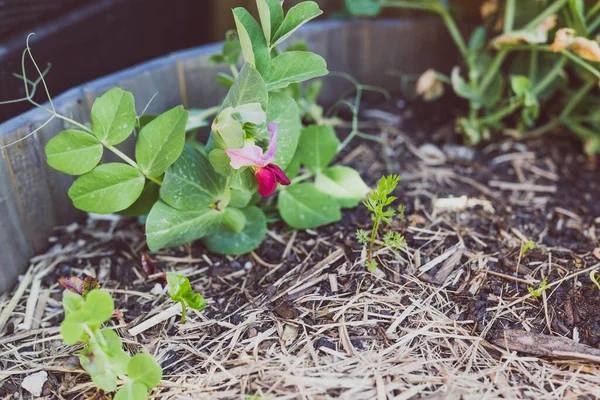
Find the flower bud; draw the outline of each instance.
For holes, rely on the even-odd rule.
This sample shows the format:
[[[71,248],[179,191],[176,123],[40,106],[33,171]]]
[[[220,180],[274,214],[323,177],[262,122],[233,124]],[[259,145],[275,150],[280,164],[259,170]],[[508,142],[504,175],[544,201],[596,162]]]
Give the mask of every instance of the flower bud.
[[[266,114],[262,109],[260,103],[249,103],[235,108],[229,107],[223,110],[214,121],[212,125],[212,130],[219,135],[225,144],[225,148],[231,149],[242,148],[244,141],[244,127],[252,127],[266,123]]]

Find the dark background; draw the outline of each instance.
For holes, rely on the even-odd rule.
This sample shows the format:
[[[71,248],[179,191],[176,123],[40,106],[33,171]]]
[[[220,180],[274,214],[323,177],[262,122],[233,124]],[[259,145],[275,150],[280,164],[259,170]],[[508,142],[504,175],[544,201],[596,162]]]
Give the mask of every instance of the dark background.
[[[25,95],[22,81],[11,75],[21,71],[21,54],[25,46],[25,39],[30,32],[35,33],[30,42],[36,60],[42,70],[49,62],[53,65],[46,79],[52,95],[56,96],[70,88],[150,59],[183,49],[221,40],[226,30],[234,27],[231,8],[243,5],[256,15],[255,0],[1,0],[0,5],[0,101],[19,98]],[[0,106],[0,123],[30,108],[27,102]],[[316,0],[328,16],[334,16],[342,7],[343,0]],[[467,14],[478,13],[477,0],[456,1]],[[302,0],[285,0],[286,9]],[[36,79],[30,64],[27,69],[29,78]],[[387,12],[386,16],[396,16],[401,14],[393,10]],[[35,99],[45,101],[44,96],[39,91]],[[402,15],[414,15],[405,11]]]

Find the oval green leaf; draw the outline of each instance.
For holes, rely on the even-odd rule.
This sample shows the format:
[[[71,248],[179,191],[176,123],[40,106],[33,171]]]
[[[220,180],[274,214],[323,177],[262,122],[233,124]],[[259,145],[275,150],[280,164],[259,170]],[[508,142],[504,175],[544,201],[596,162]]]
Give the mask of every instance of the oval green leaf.
[[[281,191],[278,200],[278,208],[282,218],[290,226],[297,229],[306,229],[313,228],[341,220],[341,213],[339,204],[329,195],[320,191],[312,183],[301,183],[287,187]]]
[[[285,88],[294,83],[300,83],[315,77],[323,76],[328,74],[327,65],[326,61],[320,56],[314,53],[303,51],[290,51],[281,54],[273,59],[265,76],[265,80],[268,90],[272,90]]]
[[[114,397],[114,400],[148,400],[148,390],[145,385],[135,382],[131,382],[122,386],[117,392]]]
[[[143,384],[147,389],[151,389],[159,384],[162,377],[162,370],[152,356],[148,354],[140,353],[132,357],[127,367],[127,375],[133,382]]]
[[[275,92],[270,94],[269,99],[269,105],[267,113],[267,121],[277,123],[278,127],[277,150],[275,156],[274,163],[284,170],[291,161],[298,147],[298,142],[300,137],[301,123],[299,114],[297,104],[289,94],[281,92]]]
[[[185,136],[188,113],[182,106],[178,106],[160,115],[149,123],[140,131],[136,146],[135,154],[138,163],[145,175],[155,177],[162,175],[169,166],[174,163],[181,154],[185,143]]]
[[[102,214],[108,214],[124,210],[133,204],[140,196],[144,187],[145,179],[142,173],[138,170],[128,165],[117,163],[107,163],[99,166],[76,180],[68,191],[68,195],[72,200],[75,207],[87,212]]]
[[[269,97],[268,91],[265,83],[260,73],[251,65],[246,63],[241,70],[233,85],[227,95],[223,103],[222,109],[229,107],[237,107],[241,105],[252,103],[260,103],[263,110],[267,109]]]
[[[133,94],[125,91],[119,88],[113,88],[102,96],[96,99],[92,107],[91,114],[93,133],[102,143],[108,146],[112,146],[123,142],[132,132],[136,125],[136,114]]]
[[[302,163],[314,173],[318,173],[321,169],[326,168],[336,155],[339,141],[332,127],[323,125],[313,125],[304,128],[302,131],[300,144],[298,149]]]
[[[178,210],[159,200],[153,207],[146,221],[146,230],[147,244],[151,251],[157,251],[164,248],[188,243],[214,233],[220,224],[219,212],[214,209],[208,208],[204,208],[193,211],[186,211]]]
[[[245,62],[256,68],[260,73],[264,73],[268,68],[270,60],[270,52],[262,30],[259,24],[246,9],[242,7],[237,7],[233,11],[235,22]]]
[[[369,188],[362,179],[358,171],[346,166],[336,166],[326,169],[316,176],[315,181],[315,185],[319,190],[332,196],[339,204],[343,208],[351,208],[357,206],[360,202],[369,192]]]
[[[222,198],[225,188],[225,177],[217,173],[209,161],[201,154],[190,146],[185,146],[185,149],[177,161],[167,169],[160,192],[162,200],[172,207],[182,210],[195,210],[208,206]]]
[[[124,210],[119,212],[119,214],[125,217],[134,217],[143,216],[148,214],[155,203],[159,200],[160,196],[160,186],[154,182],[147,180],[145,184],[144,188],[140,196],[131,206]]]
[[[291,8],[288,12],[279,28],[273,37],[271,47],[277,46],[285,40],[304,24],[315,18],[323,13],[316,2],[312,1],[305,1]]]
[[[85,132],[76,130],[66,130],[61,132],[47,143],[45,150],[48,164],[53,168],[62,172],[72,175],[82,175],[92,170],[98,164],[102,157],[103,153],[103,146],[97,138]]]
[[[240,233],[234,233],[228,228],[223,226],[215,233],[204,238],[203,242],[210,251],[220,254],[239,255],[247,253],[257,248],[262,242],[266,234],[267,228],[267,223],[266,216],[258,207],[250,206],[242,210],[246,218],[246,223],[243,229]]]
[[[257,6],[262,27],[267,44],[271,44],[271,39],[273,35],[279,28],[284,18],[284,12],[280,0],[257,0]]]

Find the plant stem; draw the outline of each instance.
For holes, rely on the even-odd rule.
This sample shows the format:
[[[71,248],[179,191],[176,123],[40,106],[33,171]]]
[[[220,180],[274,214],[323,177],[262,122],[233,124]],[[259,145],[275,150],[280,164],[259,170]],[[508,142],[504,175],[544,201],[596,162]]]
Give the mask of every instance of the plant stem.
[[[566,63],[567,59],[563,56],[544,77],[544,78],[537,83],[533,88],[532,91],[535,95],[539,95],[543,91],[551,84],[562,71],[563,68]]]
[[[525,102],[522,98],[518,100],[511,103],[507,106],[479,120],[480,123],[487,124],[492,124],[501,120],[505,117],[511,114],[516,110]]]
[[[371,261],[373,257],[373,251],[375,239],[377,234],[380,222],[380,218],[376,218],[374,222],[374,225],[372,231],[370,240],[370,244],[368,253],[368,257],[369,261]]]
[[[567,3],[568,0],[556,0],[553,4],[544,9],[540,14],[529,22],[522,30],[529,30],[537,28],[544,20],[554,14]]]
[[[600,71],[599,71],[587,62],[567,50],[562,50],[561,53],[570,59],[574,62],[587,70],[593,74],[598,78],[600,78]]]
[[[136,162],[129,157],[118,149],[116,147],[112,146],[105,145],[105,147],[131,166],[137,169],[144,174],[145,177],[151,181],[159,185],[159,186],[162,185],[162,181],[159,179],[148,175],[143,172]]]
[[[187,308],[185,302],[181,300],[180,305],[181,303],[182,313],[180,321],[181,324],[184,324],[185,322],[187,312]]]
[[[504,20],[503,33],[507,33],[513,30],[514,24],[515,13],[516,5],[516,0],[507,0],[505,11]]]
[[[538,65],[538,61],[539,55],[538,50],[532,50],[530,54],[530,61],[528,74],[530,81],[531,82],[535,82],[537,78]]]
[[[598,15],[588,26],[588,34],[593,34],[597,27],[600,26],[600,15]],[[600,3],[600,2],[598,3],[599,5]]]
[[[237,67],[235,65],[231,64],[229,66],[232,73],[234,79],[236,79],[237,78],[239,73]]]
[[[559,118],[563,118],[568,117],[573,110],[583,99],[596,85],[598,83],[594,81],[590,81],[578,89],[576,93],[572,96],[571,96],[569,101],[561,113]]]
[[[501,66],[504,60],[508,53],[509,49],[501,49],[496,55],[486,73],[482,79],[479,87],[479,91],[480,95],[483,95],[488,87],[490,85]]]
[[[596,3],[588,12],[586,16],[586,20],[590,20],[596,13],[600,11],[600,2],[596,2]]]

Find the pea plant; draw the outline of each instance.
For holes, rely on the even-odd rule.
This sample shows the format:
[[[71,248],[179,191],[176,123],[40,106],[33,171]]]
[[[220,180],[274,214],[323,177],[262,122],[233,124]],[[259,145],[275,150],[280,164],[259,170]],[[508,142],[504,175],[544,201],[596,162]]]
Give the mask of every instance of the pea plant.
[[[374,246],[379,233],[380,226],[383,224],[392,225],[392,220],[399,212],[403,219],[405,207],[401,206],[397,210],[390,206],[397,199],[392,194],[396,188],[400,180],[399,175],[389,175],[381,178],[378,182],[377,188],[368,194],[367,198],[363,203],[366,208],[371,212],[373,222],[373,226],[370,233],[362,229],[357,230],[356,235],[358,242],[368,247],[366,265],[370,271],[375,271],[378,265],[374,257]],[[383,245],[391,249],[396,250],[402,247],[406,247],[406,243],[404,237],[400,233],[390,230],[383,236]]]
[[[585,151],[589,154],[600,153],[600,120],[598,110],[597,83],[600,78],[600,46],[596,36],[600,33],[600,4],[596,1],[574,0],[506,1],[486,0],[480,9],[484,25],[477,27],[467,39],[457,24],[447,0],[344,0],[350,14],[358,16],[376,16],[385,8],[400,8],[424,11],[440,15],[460,53],[463,63],[453,68],[450,75],[430,69],[420,77],[416,85],[416,92],[427,102],[443,96],[445,85],[449,85],[456,95],[468,100],[468,113],[457,120],[457,127],[468,142],[475,144],[491,138],[494,133],[501,132],[522,139],[539,136],[559,129],[567,129],[581,138]]]
[[[90,375],[95,385],[106,392],[116,391],[119,379],[123,384],[114,396],[114,400],[144,400],[148,398],[148,391],[158,385],[162,377],[162,369],[150,355],[142,353],[131,356],[123,350],[122,340],[113,329],[102,327],[111,317],[114,311],[114,301],[108,292],[96,289],[86,292],[81,285],[82,295],[66,289],[63,294],[63,304],[65,317],[60,327],[60,332],[63,340],[68,346],[83,343],[84,347],[79,353],[80,364]]]
[[[230,90],[221,104],[206,110],[186,110],[180,105],[157,115],[137,115],[134,94],[115,87],[95,100],[90,113],[91,125],[81,123],[58,113],[48,93],[49,108],[34,102],[32,95],[39,83],[48,91],[44,78],[47,71],[41,71],[32,56],[28,45],[23,57],[29,56],[39,74],[39,80],[30,81],[22,71],[27,100],[51,113],[50,120],[58,118],[70,127],[51,139],[45,148],[49,166],[68,174],[78,176],[67,193],[75,206],[86,212],[102,214],[117,213],[127,216],[146,216],[145,228],[148,247],[153,251],[200,240],[210,252],[235,255],[247,253],[258,247],[266,235],[268,221],[262,208],[275,206],[282,220],[294,229],[315,228],[341,219],[341,209],[356,206],[369,190],[358,172],[350,168],[331,164],[342,147],[331,125],[315,102],[321,87],[320,81],[302,82],[328,74],[326,61],[299,42],[280,50],[281,45],[303,25],[323,13],[315,1],[306,1],[292,7],[285,13],[280,0],[257,0],[260,24],[245,8],[232,9],[237,30],[228,33],[221,54],[213,55],[211,62],[228,64],[230,74],[220,73],[216,80]],[[212,128],[206,144],[188,140],[185,133],[207,125]],[[129,155],[117,147],[128,139],[135,140],[135,155]],[[105,153],[114,154],[120,162],[102,162]],[[279,191],[276,202],[266,198]],[[197,303],[182,301],[189,306]],[[206,121],[214,115],[212,123]]]

